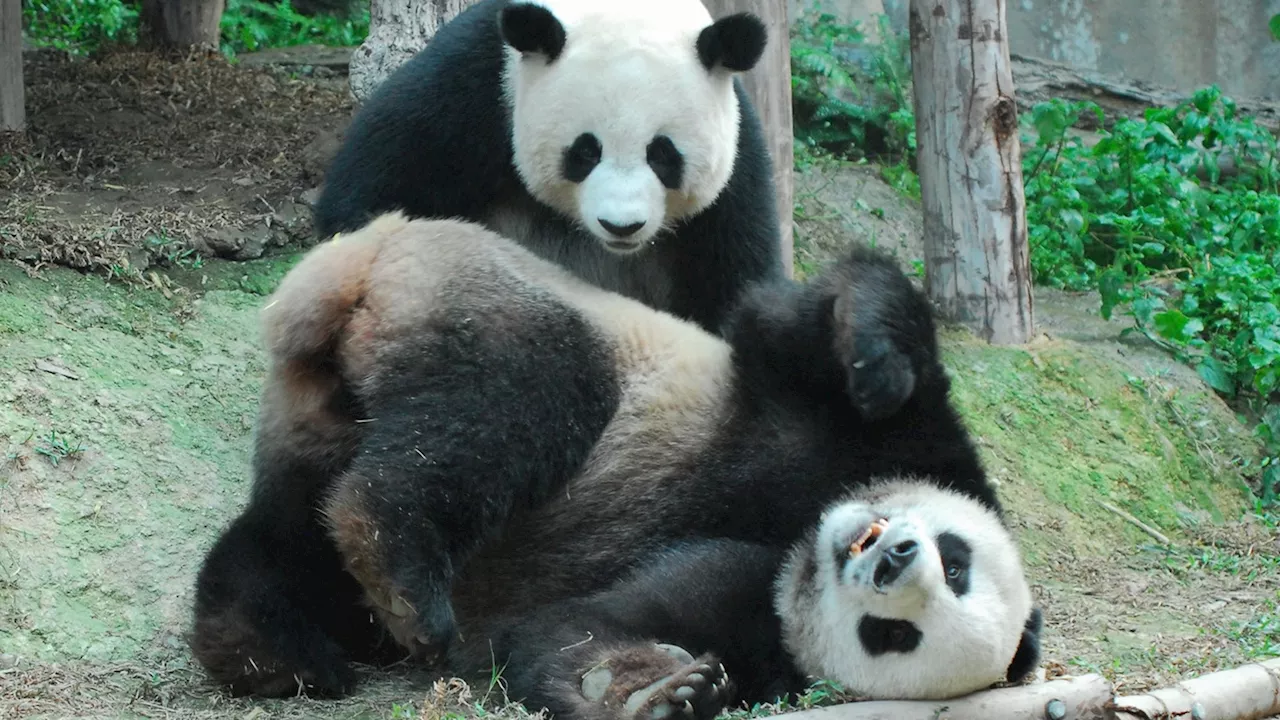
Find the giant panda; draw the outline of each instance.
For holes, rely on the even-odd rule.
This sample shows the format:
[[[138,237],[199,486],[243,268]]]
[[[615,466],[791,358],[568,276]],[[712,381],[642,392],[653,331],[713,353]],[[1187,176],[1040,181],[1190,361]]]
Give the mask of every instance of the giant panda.
[[[355,116],[327,172],[313,215],[319,238],[360,227],[382,211],[399,210],[412,217],[461,218],[484,223],[587,280],[716,331],[744,285],[784,274],[771,163],[758,118],[737,76],[755,66],[768,40],[764,26],[753,14],[734,14],[714,21],[699,0],[479,0],[441,27],[426,46],[384,81]]]
[[[804,284],[781,280],[752,287],[730,316],[723,339],[681,319],[590,284],[480,225],[452,220],[412,220],[394,212],[314,249],[286,276],[263,312],[270,361],[256,443],[254,485],[248,506],[217,539],[198,574],[192,649],[212,677],[235,692],[265,695],[348,693],[356,680],[348,660],[392,656],[400,649],[465,673],[499,664],[511,695],[567,718],[657,717],[673,709],[708,719],[732,697],[749,700],[795,691],[813,674],[843,677],[883,694],[927,695],[1024,675],[1037,660],[1038,612],[1031,609],[1015,546],[1000,524],[1000,504],[952,407],[926,301],[889,258],[859,248]],[[880,552],[861,538],[862,564],[846,562],[863,512],[874,512],[882,549],[915,538],[914,566],[867,592],[865,563]],[[941,665],[969,645],[975,647],[970,672]],[[842,660],[868,657],[869,677]],[[901,668],[917,667],[926,679],[913,682]],[[893,668],[885,682],[875,682],[875,667]]]

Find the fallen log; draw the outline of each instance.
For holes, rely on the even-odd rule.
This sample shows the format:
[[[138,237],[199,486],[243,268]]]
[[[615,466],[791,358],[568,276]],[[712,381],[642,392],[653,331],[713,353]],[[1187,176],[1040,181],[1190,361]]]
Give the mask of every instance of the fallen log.
[[[1179,683],[1171,687],[1154,690],[1144,694],[1117,697],[1114,702],[1117,720],[1256,720],[1280,715],[1280,657],[1196,677]]]
[[[1112,720],[1111,702],[1113,698],[1113,686],[1099,674],[1090,674],[1077,677],[1060,678],[1040,683],[992,689],[945,701],[867,701],[855,702],[786,714],[786,720]]]
[[[1130,696],[1115,696],[1112,684],[1098,674],[1058,678],[1044,682],[979,691],[962,697],[939,701],[860,701],[784,714],[787,720],[1260,720],[1280,717],[1280,657],[1187,679],[1173,686]]]

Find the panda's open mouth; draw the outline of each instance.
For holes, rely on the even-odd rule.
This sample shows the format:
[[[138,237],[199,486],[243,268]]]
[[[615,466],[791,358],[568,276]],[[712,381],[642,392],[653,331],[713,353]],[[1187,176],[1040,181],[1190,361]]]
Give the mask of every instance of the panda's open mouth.
[[[849,551],[850,557],[856,557],[873,546],[884,532],[887,528],[889,523],[887,518],[879,518],[874,521],[864,530],[862,534],[851,543],[849,547]]]

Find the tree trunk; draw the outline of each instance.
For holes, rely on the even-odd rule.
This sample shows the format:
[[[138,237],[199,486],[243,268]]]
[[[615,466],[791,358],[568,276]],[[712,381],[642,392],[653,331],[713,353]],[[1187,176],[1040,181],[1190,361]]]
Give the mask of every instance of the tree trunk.
[[[22,131],[25,126],[25,108],[22,54],[21,0],[0,0],[0,131]]]
[[[793,275],[794,180],[793,129],[791,110],[791,82],[789,32],[786,0],[704,0],[704,4],[715,19],[739,11],[753,12],[765,23],[768,33],[768,41],[764,54],[755,68],[743,77],[744,84],[759,114],[773,165],[777,205],[782,232],[780,240],[784,262],[788,275]]]
[[[927,292],[944,317],[969,325],[993,344],[1027,343],[1034,328],[1017,113],[1011,71],[1004,0],[911,0],[909,16],[919,174],[924,215],[924,243]]]
[[[225,0],[143,0],[141,11],[141,22],[151,42],[162,48],[181,50],[195,49],[218,50],[220,43],[220,20],[225,8]]]
[[[370,32],[366,39],[352,55],[349,68],[349,81],[352,94],[358,103],[363,103],[378,85],[397,68],[424,47],[441,26],[476,0],[371,0]]]

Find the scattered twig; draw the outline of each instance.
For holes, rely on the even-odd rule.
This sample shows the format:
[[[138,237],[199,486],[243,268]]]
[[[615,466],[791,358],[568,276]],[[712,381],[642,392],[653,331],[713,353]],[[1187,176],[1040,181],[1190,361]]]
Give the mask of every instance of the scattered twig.
[[[1095,499],[1098,504],[1141,530],[1163,545],[1167,546],[1172,544],[1170,540],[1159,531],[1120,508],[1100,499]]]
[[[73,380],[78,380],[81,378],[70,370],[64,367],[42,360],[36,360],[35,365],[36,369],[48,373],[61,376]]]

